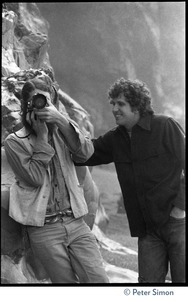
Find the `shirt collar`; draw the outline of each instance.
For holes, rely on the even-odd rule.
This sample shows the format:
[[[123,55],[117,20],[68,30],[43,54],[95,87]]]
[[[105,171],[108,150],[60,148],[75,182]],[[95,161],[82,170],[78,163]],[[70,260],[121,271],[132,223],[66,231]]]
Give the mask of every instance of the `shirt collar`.
[[[151,119],[152,115],[150,114],[149,113],[148,115],[141,117],[137,124],[138,125],[144,129],[150,131],[151,129]]]

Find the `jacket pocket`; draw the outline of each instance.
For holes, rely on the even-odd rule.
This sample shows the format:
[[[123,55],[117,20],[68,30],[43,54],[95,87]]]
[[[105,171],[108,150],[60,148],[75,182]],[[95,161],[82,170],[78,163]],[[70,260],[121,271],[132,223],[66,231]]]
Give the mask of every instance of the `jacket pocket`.
[[[157,185],[146,193],[146,205],[149,211],[152,221],[156,224],[160,226],[164,224],[164,223],[168,221],[171,210],[173,206],[173,202],[175,198],[177,193],[173,190],[167,187]]]
[[[153,180],[158,179],[162,179],[166,177],[171,171],[172,167],[174,163],[174,160],[171,154],[167,152],[163,151],[158,151],[156,150],[158,149],[154,150],[144,154],[143,156],[142,163],[146,176],[147,176]]]

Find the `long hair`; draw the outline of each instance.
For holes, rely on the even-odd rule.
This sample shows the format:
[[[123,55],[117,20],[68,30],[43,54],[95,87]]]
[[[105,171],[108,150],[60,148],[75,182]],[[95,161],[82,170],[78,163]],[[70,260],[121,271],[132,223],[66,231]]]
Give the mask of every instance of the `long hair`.
[[[151,95],[150,91],[144,82],[137,80],[132,81],[130,80],[125,80],[124,78],[120,78],[112,85],[108,91],[108,97],[109,99],[113,99],[117,98],[122,94],[124,95],[125,99],[130,105],[133,111],[138,110],[140,114],[140,116],[143,116],[147,114],[153,114],[154,112],[151,101]]]
[[[28,111],[28,101],[30,97],[31,92],[35,90],[36,88],[41,90],[42,91],[49,92],[50,96],[51,96],[53,105],[58,109],[59,109],[59,103],[58,94],[56,89],[52,81],[49,76],[44,76],[40,78],[38,77],[36,77],[25,82],[25,83],[23,86],[21,94],[21,112],[20,112],[22,120],[22,123],[26,128],[27,129],[33,132],[31,125],[27,122],[26,117],[26,115]]]

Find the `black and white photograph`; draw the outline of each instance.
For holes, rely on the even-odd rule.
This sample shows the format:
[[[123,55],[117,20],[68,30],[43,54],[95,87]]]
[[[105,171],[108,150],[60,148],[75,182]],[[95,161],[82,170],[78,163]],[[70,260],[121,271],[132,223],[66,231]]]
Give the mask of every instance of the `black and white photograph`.
[[[173,299],[186,296],[186,229],[185,177],[185,16],[186,2],[174,2],[2,2],[2,52],[1,109],[2,113],[1,142],[1,291],[25,287],[29,290],[43,288],[46,299],[52,299],[55,288],[59,287],[62,294],[74,298],[82,293],[87,297],[92,294],[99,298],[133,299],[138,297],[146,299]]]

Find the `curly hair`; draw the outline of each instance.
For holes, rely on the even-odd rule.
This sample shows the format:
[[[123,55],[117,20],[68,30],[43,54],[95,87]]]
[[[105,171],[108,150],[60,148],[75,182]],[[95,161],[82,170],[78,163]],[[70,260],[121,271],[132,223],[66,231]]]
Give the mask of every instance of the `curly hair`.
[[[131,81],[133,80],[125,80],[124,78],[120,78],[109,88],[108,93],[108,98],[110,99],[114,99],[118,97],[122,94],[123,94],[126,100],[130,105],[133,111],[138,110],[140,114],[140,116],[143,116],[147,114],[153,114],[154,112],[151,102],[151,96],[150,91],[144,82],[137,80]]]

